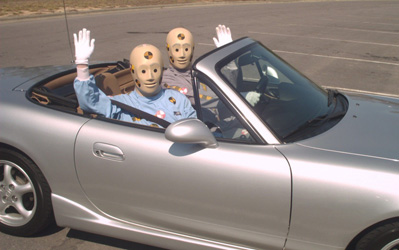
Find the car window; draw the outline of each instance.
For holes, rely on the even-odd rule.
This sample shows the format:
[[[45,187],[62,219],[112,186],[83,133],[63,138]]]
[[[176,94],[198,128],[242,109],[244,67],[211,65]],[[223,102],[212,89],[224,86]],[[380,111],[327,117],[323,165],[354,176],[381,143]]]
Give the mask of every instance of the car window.
[[[218,141],[221,140],[236,142],[255,143],[253,136],[251,136],[250,132],[230,109],[223,100],[211,87],[212,85],[205,81],[198,78],[195,78],[197,88],[197,92],[200,105],[197,105],[197,114],[199,114],[199,118],[206,124]]]
[[[218,63],[217,67],[221,76],[238,92],[253,109],[257,114],[281,141],[289,141],[288,137],[300,127],[307,123],[308,121],[326,114],[330,111],[331,107],[328,105],[327,92],[313,83],[267,49],[259,44],[254,44],[232,55]]]
[[[254,67],[250,64],[246,64],[248,65],[242,65],[242,67],[240,68],[242,75],[243,82],[244,81],[250,83],[256,83],[260,80],[261,76],[259,71]],[[225,68],[228,68],[228,66],[225,66]]]

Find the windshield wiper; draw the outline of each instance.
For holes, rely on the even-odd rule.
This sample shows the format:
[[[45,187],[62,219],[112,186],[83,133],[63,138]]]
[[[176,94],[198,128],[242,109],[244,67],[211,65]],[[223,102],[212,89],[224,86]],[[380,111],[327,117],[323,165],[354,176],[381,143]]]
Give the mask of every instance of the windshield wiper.
[[[340,94],[337,90],[333,89],[327,89],[328,93],[328,101],[327,106],[329,107],[333,102],[335,97]]]
[[[318,116],[310,120],[306,121],[306,122],[287,134],[282,138],[285,139],[301,132],[305,131],[309,128],[314,127],[319,127],[329,121],[341,118],[346,114],[348,106],[347,100],[343,94],[336,90],[328,89],[328,107],[336,100],[333,108],[331,112],[327,112],[326,114]]]
[[[340,118],[346,115],[346,110],[344,110],[344,111],[327,114],[319,116],[310,120],[309,120],[292,131],[283,137],[283,139],[285,139],[292,136],[293,135],[298,133],[311,127],[318,127],[322,125],[331,120]]]
[[[295,129],[287,134],[288,135],[283,136],[283,139],[285,139],[292,136],[293,135],[297,134],[297,133],[302,131],[310,127],[316,127],[320,121],[320,117],[310,120],[299,126]]]
[[[325,115],[319,116],[307,122],[311,124],[317,122],[318,120],[321,124],[318,125],[321,125],[323,123],[330,120],[343,117],[346,113],[346,110],[343,111],[334,113],[332,113],[329,115]]]

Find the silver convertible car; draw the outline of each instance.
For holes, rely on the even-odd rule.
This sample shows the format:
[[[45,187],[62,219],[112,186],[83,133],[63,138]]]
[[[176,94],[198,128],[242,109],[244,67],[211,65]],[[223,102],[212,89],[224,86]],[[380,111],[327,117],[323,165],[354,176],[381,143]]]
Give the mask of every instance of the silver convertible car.
[[[25,236],[37,233],[54,221],[57,225],[169,249],[226,249],[359,250],[399,250],[399,98],[344,93],[319,87],[261,44],[249,38],[243,38],[201,56],[193,65],[192,75],[198,119],[185,119],[160,127],[146,126],[107,118],[80,110],[73,87],[76,70],[73,66],[1,70],[0,113],[0,228],[3,233]],[[89,66],[98,86],[110,97],[132,91],[134,87],[127,60]]]

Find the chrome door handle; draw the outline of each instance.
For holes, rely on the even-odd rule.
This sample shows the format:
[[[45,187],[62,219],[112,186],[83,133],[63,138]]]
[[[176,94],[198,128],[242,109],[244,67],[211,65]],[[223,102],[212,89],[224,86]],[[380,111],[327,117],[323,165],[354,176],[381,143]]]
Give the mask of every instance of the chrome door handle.
[[[123,151],[118,147],[113,145],[102,143],[96,142],[98,143],[94,143],[93,147],[93,151],[94,155],[100,158],[105,158],[111,160],[122,161],[125,159]]]

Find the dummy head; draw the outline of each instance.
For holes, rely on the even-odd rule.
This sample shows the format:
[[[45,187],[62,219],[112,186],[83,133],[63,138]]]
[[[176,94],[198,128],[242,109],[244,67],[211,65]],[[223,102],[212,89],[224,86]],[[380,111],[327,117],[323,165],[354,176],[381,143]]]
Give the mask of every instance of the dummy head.
[[[130,54],[131,72],[134,80],[139,94],[148,97],[154,96],[160,92],[161,88],[160,84],[162,76],[163,66],[162,56],[160,51],[155,46],[147,44],[143,44],[134,48]]]
[[[182,70],[189,69],[193,55],[194,45],[194,41],[191,32],[186,29],[182,28],[175,28],[168,33],[166,40],[166,45],[168,52],[170,62],[174,68]]]

